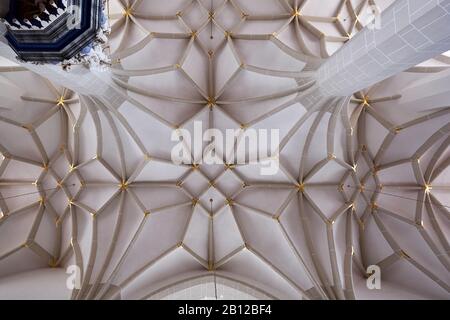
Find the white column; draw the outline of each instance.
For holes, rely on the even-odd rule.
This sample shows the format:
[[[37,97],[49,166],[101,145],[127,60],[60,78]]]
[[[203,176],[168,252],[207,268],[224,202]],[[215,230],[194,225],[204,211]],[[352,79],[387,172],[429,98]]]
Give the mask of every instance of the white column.
[[[381,28],[365,28],[346,44],[319,68],[317,77],[320,88],[323,95],[340,96],[347,96],[370,86],[398,73],[429,59],[433,58],[450,49],[450,0],[398,0],[383,12],[380,18]]]
[[[22,63],[18,62],[24,67],[48,79],[54,83],[62,86],[80,94],[89,96],[93,95],[100,98],[106,98],[112,106],[119,107],[126,98],[126,94],[117,86],[113,83],[110,71],[91,70],[84,66],[80,65],[74,66],[68,71],[63,70],[60,65],[44,64]],[[0,55],[14,62],[17,62],[15,52],[9,46],[4,38],[0,36]]]

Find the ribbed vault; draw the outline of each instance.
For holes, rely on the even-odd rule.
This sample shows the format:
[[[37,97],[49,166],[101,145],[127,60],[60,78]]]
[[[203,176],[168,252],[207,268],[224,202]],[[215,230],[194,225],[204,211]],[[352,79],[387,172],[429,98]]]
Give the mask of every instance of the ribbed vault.
[[[0,277],[40,268],[65,268],[76,263],[82,269],[82,287],[71,292],[74,299],[101,299],[118,297],[126,299],[166,297],[169,288],[213,277],[255,290],[256,298],[351,299],[372,297],[365,287],[366,267],[379,264],[391,297],[449,298],[449,269],[450,111],[448,104],[449,57],[444,54],[350,97],[326,98],[307,108],[302,100],[315,89],[314,70],[363,27],[363,16],[374,1],[327,1],[327,7],[310,0],[147,1],[116,0],[110,2],[112,81],[127,99],[119,108],[104,98],[77,94],[10,62],[2,62],[0,73],[2,103],[0,117],[0,151],[3,156],[0,168]],[[221,165],[200,164],[201,152],[190,150],[193,165],[176,165],[171,161],[172,133],[185,129],[193,133],[195,120],[207,128],[239,130],[238,142],[248,129],[280,129],[279,172],[274,176],[260,176],[261,163],[238,165],[227,161],[228,150],[216,149]],[[375,1],[383,10],[393,1]]]

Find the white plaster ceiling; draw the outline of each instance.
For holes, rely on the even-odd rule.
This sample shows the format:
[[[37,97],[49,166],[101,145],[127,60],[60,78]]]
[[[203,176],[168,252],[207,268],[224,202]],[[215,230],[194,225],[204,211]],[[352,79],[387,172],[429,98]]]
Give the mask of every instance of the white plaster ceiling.
[[[4,157],[0,165],[0,278],[48,266],[64,268],[75,263],[83,267],[82,290],[73,290],[72,299],[112,298],[119,287],[121,299],[165,297],[165,288],[214,274],[258,290],[258,298],[371,298],[371,293],[355,283],[362,278],[364,266],[381,264],[384,280],[393,288],[385,297],[449,298],[449,231],[450,181],[448,57],[441,56],[357,94],[346,102],[328,101],[315,110],[307,110],[298,99],[310,86],[307,75],[362,27],[353,14],[362,14],[370,1],[296,1],[256,0],[212,1],[214,16],[210,19],[211,1],[115,0],[110,2],[112,71],[115,83],[130,96],[117,110],[108,101],[86,96],[80,96],[7,61],[0,61],[1,107],[12,110],[0,111],[0,149]],[[275,176],[260,176],[259,165],[174,165],[170,159],[172,130],[184,128],[192,131],[194,121],[201,120],[205,128],[232,129],[281,129],[280,173]],[[383,9],[393,1],[375,1]],[[214,199],[211,213],[209,199]]]

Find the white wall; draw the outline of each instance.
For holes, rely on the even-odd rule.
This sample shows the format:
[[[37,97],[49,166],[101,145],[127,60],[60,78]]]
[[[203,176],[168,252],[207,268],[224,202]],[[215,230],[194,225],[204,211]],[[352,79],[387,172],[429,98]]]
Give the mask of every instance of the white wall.
[[[66,280],[68,276],[64,269],[54,268],[48,268],[44,269],[39,269],[27,272],[16,274],[12,276],[3,278],[0,279],[0,300],[31,300],[35,299],[44,300],[62,300],[69,299],[71,294],[70,290],[66,288]]]

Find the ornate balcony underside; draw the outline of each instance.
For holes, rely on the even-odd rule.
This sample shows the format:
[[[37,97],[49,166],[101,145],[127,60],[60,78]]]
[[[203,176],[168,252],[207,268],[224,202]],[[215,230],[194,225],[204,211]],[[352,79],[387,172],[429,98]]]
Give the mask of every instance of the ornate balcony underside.
[[[10,10],[5,19],[8,29],[5,36],[11,46],[17,54],[19,59],[29,62],[48,63],[55,63],[70,59],[90,47],[102,26],[106,21],[103,11],[103,0],[67,0],[45,1],[37,2],[41,5],[34,5],[34,1],[20,0],[22,1],[11,1]]]

